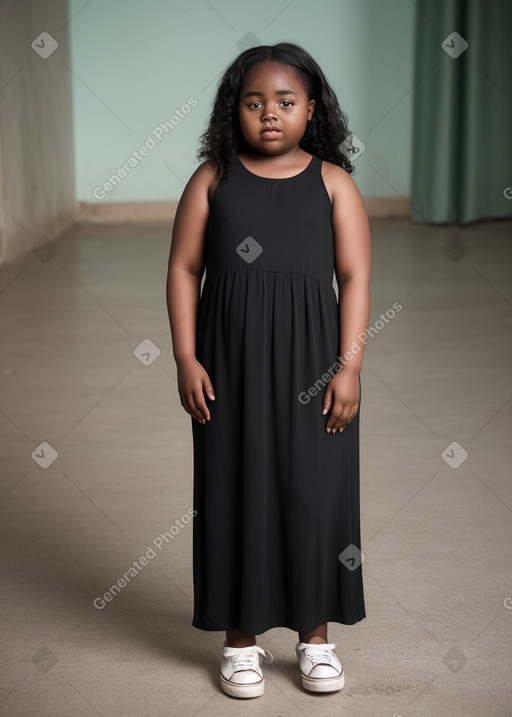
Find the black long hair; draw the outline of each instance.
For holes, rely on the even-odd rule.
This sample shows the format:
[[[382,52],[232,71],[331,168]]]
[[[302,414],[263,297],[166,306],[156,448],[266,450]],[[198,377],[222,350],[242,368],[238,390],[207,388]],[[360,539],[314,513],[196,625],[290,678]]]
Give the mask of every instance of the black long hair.
[[[241,131],[238,108],[240,91],[246,73],[251,66],[258,62],[271,60],[293,66],[303,82],[308,98],[316,101],[313,115],[299,144],[304,151],[344,168],[350,175],[354,170],[348,155],[358,150],[353,148],[346,115],[341,109],[335,94],[320,67],[307,51],[293,43],[284,42],[272,46],[268,45],[253,47],[241,53],[226,70],[219,82],[207,130],[199,138],[201,146],[196,158],[210,161],[218,176],[227,176],[234,167],[236,155],[251,149]]]

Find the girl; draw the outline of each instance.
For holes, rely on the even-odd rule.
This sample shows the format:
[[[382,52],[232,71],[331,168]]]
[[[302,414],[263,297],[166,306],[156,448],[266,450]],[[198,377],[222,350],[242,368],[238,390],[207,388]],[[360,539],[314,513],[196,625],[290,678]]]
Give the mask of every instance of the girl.
[[[347,120],[320,67],[304,49],[290,42],[247,49],[229,66],[220,82],[207,131],[202,136],[198,158],[205,160],[192,175],[180,199],[174,223],[167,281],[167,300],[181,404],[192,417],[194,456],[194,524],[193,533],[194,627],[204,630],[226,630],[220,677],[223,691],[238,698],[262,695],[265,684],[260,663],[273,661],[271,653],[256,645],[256,635],[275,627],[285,627],[298,632],[296,651],[303,687],[316,693],[342,689],[345,677],[333,643],[327,640],[327,621],[351,625],[365,618],[361,563],[359,499],[359,432],[360,376],[364,347],[359,339],[369,324],[370,231],[363,200],[350,174],[354,169],[340,145],[347,146]],[[339,303],[333,285],[333,271],[337,279]]]

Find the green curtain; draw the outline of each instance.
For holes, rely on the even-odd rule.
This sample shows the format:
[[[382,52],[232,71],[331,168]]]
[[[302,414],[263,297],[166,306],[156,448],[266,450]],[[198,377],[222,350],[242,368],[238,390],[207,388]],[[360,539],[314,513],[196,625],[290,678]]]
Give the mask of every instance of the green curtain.
[[[490,220],[512,216],[512,0],[417,0],[415,43],[411,201],[412,205],[411,220],[417,223],[465,223],[485,219]]]

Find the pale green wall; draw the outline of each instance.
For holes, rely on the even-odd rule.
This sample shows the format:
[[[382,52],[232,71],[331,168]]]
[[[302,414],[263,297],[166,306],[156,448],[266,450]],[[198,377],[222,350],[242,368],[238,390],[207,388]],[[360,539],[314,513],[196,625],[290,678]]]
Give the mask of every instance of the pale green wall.
[[[88,3],[84,0],[69,0],[73,85],[77,194],[80,201],[94,202],[93,190],[104,182],[126,162],[160,123],[166,121],[192,96],[199,103],[154,147],[102,201],[142,201],[178,199],[188,178],[197,166],[196,154],[199,136],[205,129],[218,79],[226,67],[245,48],[244,37],[250,34],[256,38],[251,44],[271,44],[292,40],[309,51],[322,68],[349,117],[349,127],[366,144],[366,151],[357,159],[354,178],[363,195],[392,196],[409,195],[414,5],[410,0],[311,0],[242,2],[238,0],[193,0],[186,2],[163,0],[106,0]]]

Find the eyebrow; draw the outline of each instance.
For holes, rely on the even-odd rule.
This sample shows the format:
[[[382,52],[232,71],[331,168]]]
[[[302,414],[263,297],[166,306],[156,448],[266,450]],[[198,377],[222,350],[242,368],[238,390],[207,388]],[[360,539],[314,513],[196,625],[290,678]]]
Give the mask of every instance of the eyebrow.
[[[243,99],[254,96],[262,96],[265,94],[264,93],[256,91],[248,91],[250,92],[246,92],[243,96]],[[284,89],[282,90],[278,90],[274,93],[277,95],[286,95],[288,94],[295,95],[297,94],[293,91],[288,89]]]

